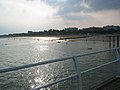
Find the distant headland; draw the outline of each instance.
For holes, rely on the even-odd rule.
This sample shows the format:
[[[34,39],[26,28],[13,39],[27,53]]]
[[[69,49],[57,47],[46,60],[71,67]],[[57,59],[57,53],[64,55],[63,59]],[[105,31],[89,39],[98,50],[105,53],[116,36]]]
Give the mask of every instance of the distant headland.
[[[16,33],[4,35],[0,35],[0,37],[17,37],[32,36],[60,36],[75,35],[87,35],[102,34],[120,34],[120,26],[108,25],[107,26],[99,27],[91,27],[79,29],[77,27],[73,27],[65,28],[61,30],[54,29],[39,31],[37,32],[29,31],[26,33]]]

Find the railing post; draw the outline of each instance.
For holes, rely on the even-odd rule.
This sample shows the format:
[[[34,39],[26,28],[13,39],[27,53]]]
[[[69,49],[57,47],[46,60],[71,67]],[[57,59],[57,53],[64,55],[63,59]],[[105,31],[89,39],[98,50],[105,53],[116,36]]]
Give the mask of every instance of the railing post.
[[[76,74],[77,72],[78,85],[78,90],[82,90],[82,81],[81,72],[80,68],[79,63],[76,56],[73,56],[73,61],[75,66]]]
[[[117,71],[117,76],[115,76],[120,78],[120,54],[118,50],[118,49],[115,50],[116,58],[118,60]]]
[[[111,36],[109,36],[109,48],[111,48],[111,42],[112,44],[111,40]]]
[[[115,48],[115,36],[113,36],[113,48]]]

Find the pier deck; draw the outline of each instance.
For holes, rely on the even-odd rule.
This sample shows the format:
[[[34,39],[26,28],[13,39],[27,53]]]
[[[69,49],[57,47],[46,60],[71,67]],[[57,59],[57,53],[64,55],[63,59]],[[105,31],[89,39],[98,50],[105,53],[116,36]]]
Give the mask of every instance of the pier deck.
[[[120,90],[120,78],[117,78],[108,83],[97,89],[98,90]]]

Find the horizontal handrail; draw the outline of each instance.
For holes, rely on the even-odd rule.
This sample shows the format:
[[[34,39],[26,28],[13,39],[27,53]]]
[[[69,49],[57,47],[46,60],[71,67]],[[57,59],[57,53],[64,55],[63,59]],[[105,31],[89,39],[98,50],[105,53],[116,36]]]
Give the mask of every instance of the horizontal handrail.
[[[62,58],[51,60],[40,62],[35,63],[31,64],[22,65],[20,66],[12,67],[8,68],[0,69],[0,73],[4,73],[18,70],[26,68],[34,67],[35,66],[42,65],[50,63],[52,63],[60,61],[63,61],[74,58],[72,57],[65,57],[67,58]],[[120,49],[120,48],[113,48],[111,49],[103,50],[95,52],[84,54],[80,55],[76,55],[76,57],[81,57],[90,55],[99,53],[113,50]]]
[[[116,61],[113,61],[100,65],[93,68],[91,68],[87,70],[81,72],[81,74],[92,71],[93,70],[106,66],[110,64],[112,64],[116,62],[119,62],[119,60],[114,60]]]
[[[77,74],[75,74],[64,78],[57,81],[55,81],[51,83],[45,85],[32,89],[33,90],[38,90],[44,88],[46,88],[55,84],[62,82],[71,78],[73,78],[77,76]]]
[[[42,65],[50,63],[52,63],[60,61],[64,61],[72,58],[73,57],[66,57],[68,58],[64,58],[51,60],[40,62],[35,63],[31,64],[22,65],[20,66],[12,67],[8,68],[0,69],[0,73],[4,73],[18,70],[26,68],[34,67],[35,66]]]
[[[38,87],[34,89],[31,90],[38,90],[44,88],[48,88],[46,87],[51,86],[58,83],[62,82],[71,78],[73,78],[77,76],[79,74],[76,74],[69,76],[65,78],[61,79],[57,81],[55,81],[51,83],[44,85],[40,87]],[[116,62],[119,62],[119,60],[114,60],[116,61],[112,61],[101,65],[95,67],[81,72],[81,74],[87,73],[88,72],[102,67],[112,64]]]
[[[111,48],[113,49],[108,49],[99,51],[88,53],[80,55],[76,55],[76,57],[81,57],[90,55],[95,54],[96,54],[109,51],[113,51],[117,49],[120,49],[120,48]]]
[[[74,57],[77,57],[75,58],[80,57],[81,57],[90,55],[104,52],[111,51],[115,50],[120,49],[120,48],[113,48],[111,49],[103,50],[95,52],[85,54],[73,56],[71,57],[62,58],[51,60],[39,62],[30,64],[23,65],[19,66],[13,67],[8,68],[0,69],[0,73],[4,73],[18,70],[32,67],[40,65],[45,65],[46,64],[53,63],[61,61],[63,61],[71,59],[74,61]],[[61,79],[56,81],[54,81],[45,85],[38,87],[37,87],[31,90],[38,90],[44,88],[46,88],[50,86],[64,81],[75,77],[78,76],[79,76],[79,75],[76,71],[76,73],[72,75]],[[111,64],[112,64],[119,61],[119,58],[116,59],[118,60],[113,61],[100,65],[93,68],[91,68],[87,70],[80,72],[80,75],[84,73],[97,69],[108,65]],[[79,65],[75,66],[76,67]],[[81,88],[80,90],[82,90]]]

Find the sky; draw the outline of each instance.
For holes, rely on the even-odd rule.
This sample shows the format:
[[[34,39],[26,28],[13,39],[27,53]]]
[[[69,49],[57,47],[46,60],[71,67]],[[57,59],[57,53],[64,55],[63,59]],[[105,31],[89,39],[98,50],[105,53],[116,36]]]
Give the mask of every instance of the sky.
[[[0,0],[0,34],[19,33],[30,31],[41,31],[51,29],[51,28],[56,29],[61,29],[69,27],[75,27],[82,28],[95,26],[100,27],[98,26],[113,25],[120,25],[120,0]]]

